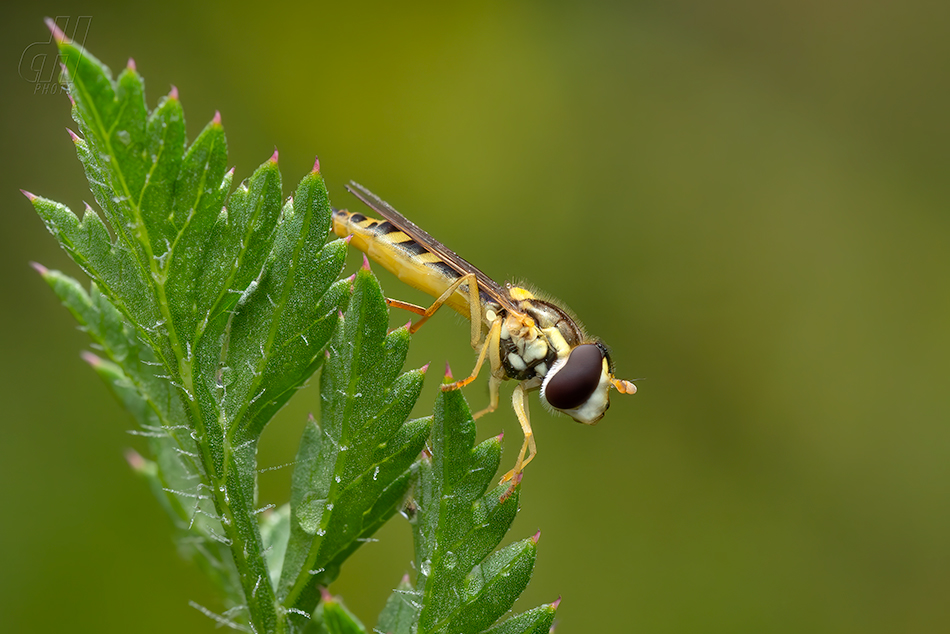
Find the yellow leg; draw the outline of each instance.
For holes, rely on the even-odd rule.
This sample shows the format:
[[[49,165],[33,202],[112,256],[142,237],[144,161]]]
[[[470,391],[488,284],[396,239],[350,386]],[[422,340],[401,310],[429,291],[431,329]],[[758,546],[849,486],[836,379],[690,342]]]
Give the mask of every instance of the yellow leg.
[[[528,412],[525,405],[525,382],[521,382],[513,391],[512,404],[524,434],[524,441],[514,468],[502,477],[501,484],[521,474],[525,466],[532,461],[537,452],[536,445],[530,423]]]
[[[501,324],[502,319],[497,319],[492,324],[489,333],[481,347],[475,367],[469,377],[462,379],[451,384],[445,384],[441,386],[442,391],[449,391],[458,389],[467,385],[473,381],[477,377],[489,351],[493,346],[497,348]],[[497,399],[497,389],[495,398]]]
[[[401,308],[420,315],[423,317],[410,327],[410,333],[414,334],[434,314],[458,289],[463,284],[468,283],[468,290],[471,309],[470,317],[472,324],[472,347],[477,349],[481,336],[481,308],[478,289],[474,274],[468,274],[461,277],[451,284],[429,307],[425,309],[410,303],[396,300],[387,299],[387,304],[394,307]]]
[[[422,316],[426,315],[426,308],[406,302],[389,298],[385,298],[387,305],[394,308],[398,308]]]
[[[497,409],[499,401],[499,395],[501,380],[492,375],[489,380],[490,404],[485,408],[479,411],[473,415],[473,418],[477,420],[484,415],[493,412]]]

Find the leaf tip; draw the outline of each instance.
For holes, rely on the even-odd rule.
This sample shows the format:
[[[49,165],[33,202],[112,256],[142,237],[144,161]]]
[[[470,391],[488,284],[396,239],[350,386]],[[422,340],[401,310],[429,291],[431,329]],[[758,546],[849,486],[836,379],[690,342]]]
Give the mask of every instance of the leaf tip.
[[[124,456],[127,462],[132,469],[137,472],[142,472],[146,466],[146,461],[138,452],[131,448],[127,448],[124,453]]]
[[[558,607],[562,599],[560,595],[555,601],[550,604],[550,608],[553,610],[557,610]]]
[[[363,260],[362,269],[366,271],[371,271],[371,269],[369,261],[367,256],[364,252],[363,256]]]
[[[276,164],[278,163],[279,155],[279,153],[277,148],[276,145],[273,153],[269,160],[273,163]]]
[[[216,110],[214,116],[211,122],[215,125],[221,125],[221,116],[220,111]],[[176,93],[177,95],[177,90]]]
[[[30,202],[32,202],[38,197],[25,189],[20,189],[21,193],[26,197],[27,197]]]
[[[71,139],[74,143],[78,143],[81,139],[75,132],[68,127],[66,127],[66,129]]]
[[[32,261],[28,264],[42,276],[44,276],[48,273],[48,269],[40,263]]]
[[[450,365],[448,361],[446,361],[445,366],[445,375],[444,377],[447,382],[452,381],[454,377],[453,376]]]
[[[331,594],[326,587],[321,586],[320,589],[321,596],[321,600],[325,603],[331,603],[335,602],[334,598]]]
[[[69,41],[62,30],[59,28],[54,19],[47,17],[43,20],[58,44],[68,43]]]
[[[318,155],[317,157],[316,155],[312,171],[312,173],[319,174],[320,172],[320,163]]]
[[[94,368],[96,368],[102,365],[103,361],[100,357],[89,351],[82,351],[80,354],[81,358],[87,363]]]
[[[347,247],[353,238],[353,234],[348,234],[343,240]]]
[[[129,57],[127,62],[127,66],[126,67],[129,71],[136,72],[136,65],[135,60],[131,57]]]
[[[409,585],[410,583],[410,576],[407,571],[403,576],[400,582],[400,585]]]
[[[179,95],[177,87],[172,83],[168,98],[172,100],[179,100]],[[220,123],[220,117],[218,117],[219,121]]]
[[[421,373],[424,374],[426,373],[429,367],[431,362],[430,363],[426,363],[420,370]]]
[[[534,536],[531,537],[531,539],[532,543],[536,545],[539,541],[541,534],[541,530],[539,529]]]

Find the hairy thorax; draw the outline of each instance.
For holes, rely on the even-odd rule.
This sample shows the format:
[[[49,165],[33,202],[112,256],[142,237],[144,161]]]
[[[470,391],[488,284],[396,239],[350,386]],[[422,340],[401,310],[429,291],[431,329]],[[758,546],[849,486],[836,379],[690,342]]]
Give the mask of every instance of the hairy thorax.
[[[499,340],[499,354],[504,375],[498,378],[518,380],[542,379],[559,358],[565,358],[572,348],[583,341],[584,335],[573,319],[562,309],[552,303],[536,298],[527,290],[511,285],[508,289],[512,299],[519,308],[519,313],[500,314],[495,317],[502,319]]]

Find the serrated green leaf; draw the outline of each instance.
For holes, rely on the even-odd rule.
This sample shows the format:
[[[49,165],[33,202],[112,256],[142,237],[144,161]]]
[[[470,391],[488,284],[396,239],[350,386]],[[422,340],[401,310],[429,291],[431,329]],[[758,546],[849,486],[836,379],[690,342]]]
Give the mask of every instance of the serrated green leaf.
[[[420,462],[418,481],[414,494],[414,512],[410,520],[413,526],[417,577],[414,587],[400,586],[390,598],[380,618],[377,630],[397,634],[481,634],[508,611],[530,580],[535,560],[537,537],[517,542],[495,552],[517,513],[519,485],[503,484],[490,488],[500,461],[501,437],[494,437],[474,446],[475,425],[461,391],[442,392],[436,403],[431,440],[432,456]]]
[[[111,362],[86,357],[138,423],[142,431],[138,432],[148,438],[156,456],[167,456],[164,471],[168,480],[166,487],[176,491],[181,486],[193,487],[188,483],[202,474],[201,463],[192,458],[197,450],[193,439],[181,423],[187,418],[177,391],[158,373],[160,364],[155,361],[152,350],[139,341],[134,330],[109,301],[99,293],[95,283],[88,294],[75,280],[59,272],[42,269],[40,274]],[[176,508],[186,505],[187,500],[179,499]],[[191,513],[181,512],[180,517],[187,520]],[[159,449],[166,443],[170,444],[168,450]]]
[[[46,271],[43,275],[102,350],[103,357],[86,357],[137,421],[156,458],[146,470],[180,530],[182,550],[200,554],[199,561],[228,593],[229,604],[244,604],[251,629],[261,632],[286,629],[286,615],[274,599],[288,523],[278,512],[266,517],[262,537],[256,500],[256,443],[267,421],[322,364],[339,312],[348,300],[348,284],[334,282],[342,269],[345,246],[337,240],[327,245],[330,205],[321,175],[315,170],[303,178],[293,198],[284,203],[276,154],[230,195],[232,172],[226,171],[228,145],[217,114],[190,145],[186,141],[183,111],[175,89],[149,113],[142,79],[130,64],[115,80],[103,63],[53,30],[67,71],[63,74],[74,102],[73,115],[80,129],[73,141],[102,217],[89,207],[81,220],[63,205],[29,194],[35,209],[62,246],[95,282],[89,293],[64,276]],[[376,528],[381,516],[392,512],[408,484],[406,453],[416,438],[404,439],[393,433],[403,444],[376,460],[384,472],[390,462],[402,470],[385,476],[374,499],[361,499],[366,519],[355,535]]]
[[[292,527],[279,593],[285,606],[308,612],[316,605],[318,587],[327,585],[336,575],[340,563],[398,509],[410,485],[410,467],[424,446],[430,424],[428,419],[406,421],[421,389],[424,371],[418,370],[399,374],[408,348],[409,334],[404,327],[386,335],[389,311],[375,278],[365,269],[356,275],[348,308],[333,337],[321,379],[321,423],[312,420],[306,428],[297,457],[291,499]]]

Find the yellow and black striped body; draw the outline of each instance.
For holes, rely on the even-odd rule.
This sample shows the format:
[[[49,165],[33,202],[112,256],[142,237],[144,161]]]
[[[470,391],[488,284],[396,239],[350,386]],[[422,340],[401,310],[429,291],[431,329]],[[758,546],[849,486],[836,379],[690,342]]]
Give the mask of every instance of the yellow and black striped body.
[[[498,379],[523,381],[533,379],[542,380],[557,359],[566,357],[571,349],[587,339],[581,329],[567,313],[553,303],[540,299],[526,289],[511,285],[495,288],[515,311],[509,311],[487,293],[480,289],[479,298],[483,333],[497,320],[501,320],[497,354],[500,364],[492,370]],[[351,237],[350,244],[395,275],[402,281],[435,297],[439,297],[463,275],[447,264],[442,257],[428,249],[388,220],[381,220],[344,210],[334,210],[333,215],[333,230],[339,237]],[[472,318],[467,285],[463,284],[445,303],[468,319]]]
[[[333,232],[341,237],[351,236],[351,245],[366,254],[373,260],[398,277],[401,281],[434,297],[439,297],[462,275],[443,261],[440,256],[432,252],[387,220],[380,220],[344,210],[333,210]],[[471,310],[468,293],[463,285],[445,303],[466,318],[470,318]],[[480,293],[482,317],[493,302],[486,294]]]
[[[441,386],[444,391],[459,389],[475,380],[486,359],[491,369],[489,384],[490,405],[474,417],[496,410],[500,384],[506,380],[518,380],[512,396],[512,405],[524,432],[525,439],[514,468],[501,479],[507,481],[518,475],[537,453],[524,398],[528,391],[540,388],[542,401],[580,423],[591,425],[600,420],[609,406],[609,391],[612,387],[625,394],[634,394],[637,388],[631,382],[616,379],[607,347],[598,340],[589,338],[573,315],[553,301],[539,297],[527,289],[511,284],[500,285],[473,265],[460,257],[362,185],[352,182],[346,188],[371,209],[384,218],[380,220],[344,210],[333,211],[333,231],[407,284],[436,298],[428,308],[389,298],[387,304],[421,315],[420,319],[410,325],[409,332],[414,333],[444,304],[471,320],[471,346],[479,352],[476,365],[468,377]]]

